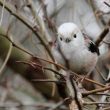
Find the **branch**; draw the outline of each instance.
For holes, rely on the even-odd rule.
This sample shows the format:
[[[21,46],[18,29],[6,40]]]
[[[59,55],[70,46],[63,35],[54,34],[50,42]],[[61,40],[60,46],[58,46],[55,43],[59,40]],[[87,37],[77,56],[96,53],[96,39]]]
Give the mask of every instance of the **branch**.
[[[89,91],[82,93],[83,96],[85,97],[85,96],[93,94],[98,92],[102,92],[108,90],[110,90],[110,86],[102,88],[101,88]]]
[[[61,101],[51,108],[47,110],[55,110],[59,108],[61,106],[68,100],[71,98],[66,98],[62,101]]]
[[[42,82],[46,83],[45,82],[55,83],[59,84],[57,83],[65,83],[65,81],[61,81],[49,79],[33,79],[30,81],[37,83]]]
[[[83,76],[77,74],[77,73],[70,71],[71,74],[74,78],[74,75],[79,78],[82,79],[86,80],[87,81],[95,84],[102,87],[106,87],[106,86],[100,83],[95,81],[88,78],[84,78]]]
[[[78,110],[82,110],[82,106],[81,101],[82,103],[82,97],[79,97],[79,96],[78,92],[79,94],[78,88],[71,75],[70,75],[68,80],[69,80],[72,86],[72,88],[74,92],[74,97],[71,98],[75,98],[74,99],[78,107]]]
[[[60,76],[60,77],[64,79],[64,76],[55,70],[54,70],[50,68],[44,67],[41,65],[31,62],[22,61],[18,61],[16,62],[21,63],[29,65],[35,69],[37,68],[35,67],[39,67],[43,70],[47,70],[51,71],[55,74]]]
[[[97,47],[101,44],[99,43],[102,42],[105,37],[108,33],[109,31],[109,27],[105,27],[101,34],[99,36],[95,43]]]
[[[108,3],[104,1],[105,4],[109,7],[110,7],[110,3],[109,5]]]
[[[108,104],[109,106],[110,102],[85,102],[82,104],[87,105],[95,105],[104,104]]]
[[[51,19],[51,18],[48,17],[47,11],[47,7],[44,2],[44,0],[38,0],[41,2],[44,15],[45,18],[48,24],[49,29],[50,29],[55,33],[57,33],[57,29],[55,25]]]

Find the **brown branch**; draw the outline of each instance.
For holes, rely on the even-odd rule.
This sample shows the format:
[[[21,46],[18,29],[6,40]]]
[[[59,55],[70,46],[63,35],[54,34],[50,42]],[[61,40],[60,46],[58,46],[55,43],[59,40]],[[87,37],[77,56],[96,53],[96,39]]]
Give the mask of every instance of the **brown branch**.
[[[106,86],[100,83],[95,81],[88,78],[84,78],[83,76],[77,74],[77,73],[70,71],[71,75],[73,75],[74,78],[74,75],[79,78],[81,79],[85,79],[84,80],[95,84],[102,87],[106,87]]]
[[[105,27],[101,34],[99,36],[95,43],[98,47],[100,45],[100,41],[101,43],[105,37],[108,33],[109,31],[109,27]]]
[[[46,83],[44,82],[56,83],[65,83],[65,81],[61,81],[49,79],[33,79],[30,81],[37,83],[42,82]]]
[[[17,63],[21,63],[29,65],[35,69],[38,67],[39,67],[43,70],[47,70],[51,71],[57,75],[58,75],[64,79],[64,76],[55,70],[54,70],[50,68],[45,67],[41,65],[31,62],[21,61],[16,61]]]
[[[110,7],[110,3],[109,5],[108,3],[104,1],[105,4],[109,7]]]
[[[97,72],[102,78],[105,82],[106,81],[108,80],[104,77],[103,73],[101,73],[99,69],[98,70],[97,65],[95,68]]]
[[[98,47],[100,44],[109,32],[110,24],[110,18],[109,20],[105,27],[101,33],[98,38],[95,42],[95,43]]]
[[[47,110],[56,110],[63,105],[66,101],[70,99],[71,98],[65,98],[64,100],[57,103],[56,105],[49,109]]]
[[[48,17],[47,11],[47,7],[44,2],[44,0],[39,0],[40,4],[41,3],[44,14],[44,17],[48,24],[49,29],[50,29],[55,33],[57,33],[57,29],[55,25],[51,19],[51,18]]]
[[[78,106],[78,110],[82,110],[81,98],[80,100],[79,98],[78,94],[79,96],[78,92],[78,88],[75,82],[74,81],[72,76],[70,75],[69,74],[69,78],[68,81],[69,79],[73,88],[74,93],[74,97],[73,97],[76,102],[77,106]]]
[[[82,104],[87,105],[93,105],[106,104],[110,104],[110,102],[85,102]]]
[[[82,93],[82,94],[84,97],[98,92],[102,92],[108,90],[110,90],[110,86],[102,88],[101,88],[89,91]]]
[[[110,94],[108,93],[95,93],[91,95],[102,95],[109,96],[110,98]]]

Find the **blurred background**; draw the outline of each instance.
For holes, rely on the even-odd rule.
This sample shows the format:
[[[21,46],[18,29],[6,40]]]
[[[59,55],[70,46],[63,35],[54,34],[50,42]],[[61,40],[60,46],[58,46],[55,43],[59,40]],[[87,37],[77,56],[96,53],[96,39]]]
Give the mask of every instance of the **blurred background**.
[[[110,19],[110,0],[0,0],[0,110],[68,110],[68,107],[61,104],[60,108],[57,108],[62,101],[63,100],[56,85],[58,81],[57,77],[51,70],[57,70],[56,66],[49,61],[55,62],[52,55],[51,48],[52,42],[56,41],[57,35],[57,27],[63,23],[68,22],[73,22],[78,25],[79,28],[85,33],[94,41],[96,41],[103,30],[107,26]],[[102,84],[109,85],[109,80],[110,74],[109,70],[110,66],[110,53],[109,49],[110,41],[110,31],[104,39],[100,44],[100,57],[96,68],[93,72],[92,79]],[[102,95],[100,99],[104,103],[107,97],[102,99]],[[93,88],[98,88],[100,87],[92,84]],[[50,81],[46,81],[45,79],[49,79]],[[90,110],[95,110],[96,108]],[[47,60],[45,61],[41,59]]]

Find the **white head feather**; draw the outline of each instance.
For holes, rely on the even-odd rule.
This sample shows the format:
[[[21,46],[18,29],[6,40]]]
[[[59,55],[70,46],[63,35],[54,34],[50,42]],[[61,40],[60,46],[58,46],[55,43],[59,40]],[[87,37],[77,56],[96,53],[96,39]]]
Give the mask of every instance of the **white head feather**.
[[[77,26],[76,24],[69,22],[70,23],[65,23],[61,25],[58,29],[58,37],[59,45],[61,46],[65,46],[66,45],[70,47],[71,46],[76,48],[85,44],[84,37],[80,30]]]

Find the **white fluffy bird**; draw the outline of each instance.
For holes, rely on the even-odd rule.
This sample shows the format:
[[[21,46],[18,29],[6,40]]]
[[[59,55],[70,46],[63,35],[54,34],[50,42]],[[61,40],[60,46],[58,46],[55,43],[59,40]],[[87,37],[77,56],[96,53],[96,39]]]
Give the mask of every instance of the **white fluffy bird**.
[[[69,22],[71,23],[65,23],[61,25],[58,29],[58,35],[57,39],[52,48],[52,52],[55,59],[57,63],[64,65],[65,65],[65,60],[68,61],[69,68],[73,71],[79,74],[85,75],[91,72],[94,68],[97,62],[99,53],[99,49],[96,46],[87,36],[83,35],[79,28],[73,23]]]

